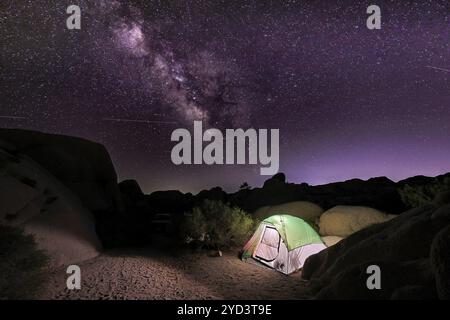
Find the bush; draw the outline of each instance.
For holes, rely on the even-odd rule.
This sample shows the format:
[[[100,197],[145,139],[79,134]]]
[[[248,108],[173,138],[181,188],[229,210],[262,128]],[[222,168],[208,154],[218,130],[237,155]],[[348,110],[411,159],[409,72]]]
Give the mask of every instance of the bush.
[[[416,207],[431,203],[436,196],[441,192],[450,190],[450,178],[448,177],[440,181],[436,179],[434,183],[432,183],[425,185],[420,185],[414,186],[406,185],[402,188],[398,190],[402,200],[406,205],[413,208]]]
[[[198,240],[208,247],[218,248],[224,249],[236,246],[242,246],[246,240],[250,237],[256,225],[256,221],[248,214],[239,208],[235,207],[231,207],[219,201],[205,200],[201,206],[194,208],[191,212],[186,214],[185,218],[182,224],[181,232],[184,239]]]
[[[48,262],[48,258],[42,251],[38,250],[35,242],[33,236],[24,234],[23,230],[18,228],[0,225],[0,300],[9,299],[29,299],[34,298],[45,282],[44,270]]]

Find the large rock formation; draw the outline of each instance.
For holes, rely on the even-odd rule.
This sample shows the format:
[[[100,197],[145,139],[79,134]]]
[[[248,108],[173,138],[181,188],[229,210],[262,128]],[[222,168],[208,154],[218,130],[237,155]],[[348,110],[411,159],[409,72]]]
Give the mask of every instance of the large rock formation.
[[[285,174],[280,172],[280,173],[275,174],[275,175],[264,182],[263,188],[275,188],[283,185],[286,184],[286,178]]]
[[[94,220],[90,212],[85,208],[76,195],[46,170],[28,157],[16,152],[14,147],[0,140],[0,224],[23,227],[26,232],[33,234],[39,247],[45,250],[50,257],[50,267],[66,265],[95,257],[102,248],[96,234]],[[9,152],[10,149],[14,149],[14,153]]]
[[[436,286],[438,297],[442,299],[450,300],[450,226],[448,226],[441,231],[440,231],[433,241],[430,254],[431,260],[436,282]]]
[[[0,129],[0,139],[8,143],[10,152],[24,154],[32,159],[48,171],[78,196],[86,207],[91,210],[107,210],[111,211],[122,210],[123,208],[117,184],[117,176],[108,152],[102,145],[78,138],[17,129]]]
[[[167,191],[158,191],[154,192],[146,197],[147,202],[155,213],[177,213],[181,214],[186,211],[189,211],[192,207],[193,196],[190,193],[184,194],[182,192],[175,190],[171,190]]]
[[[259,216],[270,207],[297,202],[313,203],[326,210],[339,205],[369,207],[388,214],[399,214],[410,208],[402,200],[398,190],[406,185],[417,186],[450,177],[450,173],[435,178],[419,176],[410,178],[396,183],[385,177],[372,178],[367,180],[355,179],[323,185],[311,186],[305,183],[297,184],[287,182],[286,177],[282,172],[266,180],[262,188],[244,188],[234,193],[227,193],[218,187],[202,191],[194,196],[190,193],[184,194],[178,191],[159,191],[147,196],[148,204],[157,211],[181,212],[190,210],[193,206],[200,205],[204,199],[219,200],[237,206],[250,213],[255,213]],[[450,202],[450,197],[448,193],[443,193],[436,203],[441,204]]]
[[[374,224],[384,222],[394,217],[394,216],[385,214],[373,208],[358,206],[336,206],[326,211],[320,216],[319,227],[319,233],[323,236],[331,236],[346,237],[362,229]]]
[[[143,201],[145,196],[136,180],[130,180],[125,180],[119,183],[119,189],[123,199],[125,203],[129,205],[137,203]]]
[[[311,280],[310,285],[311,293],[315,298],[324,299],[379,299],[448,298],[449,288],[449,241],[450,205],[438,207],[433,205],[427,205],[420,208],[410,210],[389,221],[369,227],[353,234],[335,245],[307,259],[302,274],[303,278]],[[366,268],[371,265],[378,265],[381,270],[381,290],[368,290],[366,283],[369,276]]]
[[[193,205],[201,205],[205,199],[210,200],[226,202],[227,200],[227,194],[222,188],[218,187],[215,187],[208,190],[204,190],[200,192],[196,195],[194,200]]]
[[[318,205],[326,210],[338,205],[367,206],[388,213],[401,213],[407,209],[398,192],[398,185],[394,182],[385,177],[373,178],[366,181],[357,179],[317,186],[310,186],[304,183],[300,184],[287,183],[284,174],[279,173],[265,182],[262,188],[247,189],[228,195],[227,200],[249,212],[253,212],[262,207],[269,206],[298,201],[308,201]]]

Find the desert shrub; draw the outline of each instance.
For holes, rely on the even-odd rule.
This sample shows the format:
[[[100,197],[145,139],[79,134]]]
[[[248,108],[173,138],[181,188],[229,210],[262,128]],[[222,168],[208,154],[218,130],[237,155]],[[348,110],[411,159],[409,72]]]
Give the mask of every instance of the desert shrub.
[[[15,227],[4,226],[0,226],[0,300],[9,299],[33,299],[45,283],[44,271],[48,262],[48,258],[45,253],[38,249],[36,244],[32,235],[25,235],[23,230]]]
[[[402,188],[398,190],[402,200],[407,206],[412,207],[418,207],[432,202],[436,195],[444,191],[450,190],[450,178],[448,177],[440,181],[436,179],[435,182],[425,185],[420,185],[412,186],[407,184]]]
[[[195,207],[191,212],[187,213],[181,227],[183,237],[193,239],[199,240],[199,239],[203,240],[207,232],[207,223],[205,215],[201,207]]]
[[[206,200],[199,206],[194,208],[191,212],[187,213],[181,227],[182,238],[187,239],[198,240],[204,243],[207,247],[211,247],[224,249],[236,246],[241,246],[248,238],[254,230],[256,222],[251,216],[239,208],[230,206],[220,201]]]

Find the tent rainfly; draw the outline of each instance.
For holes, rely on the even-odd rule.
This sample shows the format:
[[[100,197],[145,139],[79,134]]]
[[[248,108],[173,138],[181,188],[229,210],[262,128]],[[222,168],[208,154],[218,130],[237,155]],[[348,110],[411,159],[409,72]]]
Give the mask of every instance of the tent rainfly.
[[[308,257],[321,251],[326,248],[320,237],[317,233],[310,225],[300,218],[288,215],[274,215],[262,221],[254,234],[244,247],[242,254],[242,260],[246,260],[252,258],[276,270],[285,274],[289,274],[302,268],[305,261]]]

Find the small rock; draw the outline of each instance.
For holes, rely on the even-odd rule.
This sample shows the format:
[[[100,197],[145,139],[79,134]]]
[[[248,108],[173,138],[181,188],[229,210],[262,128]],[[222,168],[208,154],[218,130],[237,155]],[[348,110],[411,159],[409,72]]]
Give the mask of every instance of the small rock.
[[[214,250],[216,251],[212,251],[207,255],[210,257],[222,257],[223,255],[221,251],[222,250]]]

